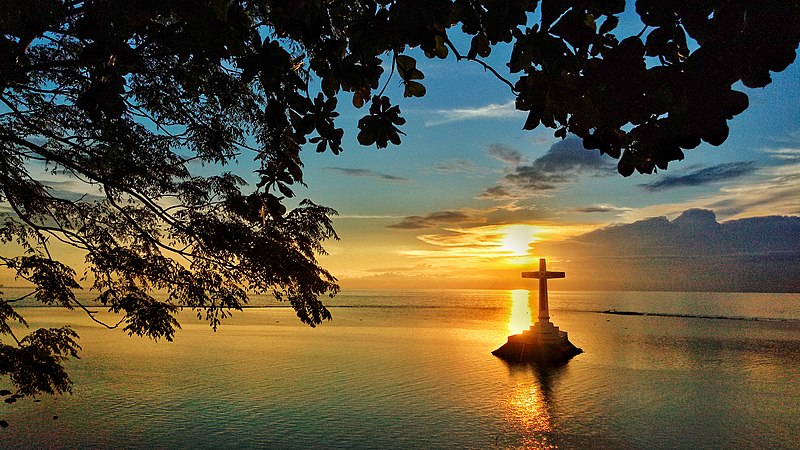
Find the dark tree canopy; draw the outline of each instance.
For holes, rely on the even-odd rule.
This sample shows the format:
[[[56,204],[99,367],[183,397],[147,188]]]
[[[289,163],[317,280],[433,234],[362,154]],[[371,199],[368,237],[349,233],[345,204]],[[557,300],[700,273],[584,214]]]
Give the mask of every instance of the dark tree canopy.
[[[303,322],[314,325],[331,316],[318,297],[337,293],[336,279],[316,262],[324,240],[336,237],[329,218],[336,212],[305,199],[290,211],[283,205],[303,179],[301,149],[341,153],[343,129],[337,127],[337,100],[350,101],[365,112],[357,124],[359,143],[380,147],[399,143],[404,118],[382,89],[394,72],[403,81],[405,97],[425,96],[424,76],[408,50],[419,47],[428,58],[476,60],[508,85],[516,96],[516,109],[529,112],[523,128],[550,127],[559,138],[571,133],[583,139],[584,146],[618,158],[621,175],[661,169],[704,141],[716,146],[727,140],[728,121],[748,107],[748,97],[731,86],[761,87],[770,83],[770,72],[782,71],[794,60],[800,36],[800,0],[637,0],[634,7],[643,24],[638,36],[615,35],[625,0],[250,0],[1,0],[0,43],[0,201],[9,212],[2,216],[0,265],[36,286],[32,294],[42,304],[83,307],[73,292],[81,281],[94,291],[98,302],[120,315],[127,332],[170,340],[178,324],[174,316],[179,307],[194,308],[215,327],[228,311],[242,307],[249,293],[271,293],[290,302]],[[0,375],[9,376],[21,395],[69,390],[69,380],[60,363],[78,349],[71,329],[39,329],[18,340],[11,322],[25,323],[8,297],[0,303]],[[86,272],[79,275],[50,250],[59,241],[86,254]],[[239,176],[221,169],[236,159],[255,159],[259,182],[251,188]],[[484,61],[501,43],[514,46],[508,64],[511,80]],[[75,199],[44,181],[49,174],[85,184],[86,195]],[[462,49],[450,39],[465,34],[470,44]],[[308,87],[311,79],[320,81],[318,92]],[[391,73],[384,73],[383,61],[390,63]]]

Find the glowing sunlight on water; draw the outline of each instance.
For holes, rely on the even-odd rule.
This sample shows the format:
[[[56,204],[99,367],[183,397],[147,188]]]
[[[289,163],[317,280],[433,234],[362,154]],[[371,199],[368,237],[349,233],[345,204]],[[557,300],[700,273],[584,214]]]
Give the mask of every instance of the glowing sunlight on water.
[[[509,329],[513,335],[528,329],[532,325],[531,318],[531,310],[528,290],[511,290],[511,299],[512,305],[509,318]]]
[[[512,391],[506,401],[505,406],[507,417],[513,427],[518,428],[523,436],[522,443],[525,448],[558,448],[549,442],[545,433],[553,432],[553,423],[547,402],[542,393],[541,386],[527,383],[519,383]]]

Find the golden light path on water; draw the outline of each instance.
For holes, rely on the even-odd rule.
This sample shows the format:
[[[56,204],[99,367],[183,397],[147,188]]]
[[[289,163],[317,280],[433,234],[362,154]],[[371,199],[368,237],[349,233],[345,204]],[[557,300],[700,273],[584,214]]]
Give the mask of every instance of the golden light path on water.
[[[517,334],[530,328],[532,321],[530,302],[530,295],[528,290],[519,289],[510,291],[510,296],[511,306],[509,320],[508,324],[511,334]]]
[[[525,372],[524,376],[515,377],[517,382],[512,388],[505,399],[503,407],[506,412],[506,419],[512,427],[517,429],[522,437],[522,448],[552,449],[557,447],[548,441],[547,433],[554,431],[552,417],[548,409],[547,400],[543,394],[541,381]],[[508,323],[509,331],[514,335],[528,329],[532,325],[531,291],[520,289],[510,291],[510,299],[511,305]]]
[[[505,405],[509,420],[512,426],[518,429],[523,437],[521,443],[523,448],[551,449],[557,447],[548,441],[546,433],[553,431],[553,422],[551,414],[548,410],[547,399],[543,396],[541,384],[520,381],[510,393]]]

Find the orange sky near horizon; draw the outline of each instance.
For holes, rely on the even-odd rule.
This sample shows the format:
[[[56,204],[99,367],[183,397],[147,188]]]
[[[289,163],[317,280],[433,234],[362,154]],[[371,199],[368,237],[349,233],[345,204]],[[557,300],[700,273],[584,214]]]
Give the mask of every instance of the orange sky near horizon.
[[[539,258],[546,257],[558,268],[559,263],[557,255],[537,253],[537,243],[560,241],[594,230],[597,226],[578,224],[573,225],[531,224],[490,225],[468,228],[447,228],[435,233],[413,234],[391,233],[391,240],[383,235],[360,234],[347,226],[346,221],[340,220],[336,225],[343,240],[327,245],[330,255],[321,257],[320,262],[337,277],[343,289],[407,289],[430,288],[503,289],[525,289],[536,288],[530,282],[521,279],[519,272],[537,267]]]

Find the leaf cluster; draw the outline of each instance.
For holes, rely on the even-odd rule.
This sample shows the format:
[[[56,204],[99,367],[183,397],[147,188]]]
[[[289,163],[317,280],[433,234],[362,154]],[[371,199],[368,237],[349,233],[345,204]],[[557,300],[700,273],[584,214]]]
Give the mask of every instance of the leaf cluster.
[[[27,327],[25,320],[5,301],[0,301],[0,336],[12,337],[15,345],[0,342],[0,375],[9,377],[12,383],[18,388],[16,393],[6,390],[0,391],[6,403],[12,403],[25,396],[41,393],[55,394],[71,391],[71,382],[63,364],[69,358],[79,358],[77,353],[80,348],[76,341],[78,335],[69,327],[36,329],[19,340],[8,321],[18,322],[20,326]]]
[[[640,34],[619,40],[612,33],[618,23],[617,15],[625,9],[625,1],[542,2],[542,24],[515,31],[516,40],[509,68],[522,74],[515,86],[518,92],[517,107],[528,112],[525,128],[532,129],[541,124],[557,130],[555,135],[563,137],[569,132],[581,137],[587,149],[595,149],[619,159],[618,170],[625,177],[634,172],[651,173],[658,168],[666,169],[671,161],[683,159],[683,150],[696,148],[702,141],[719,146],[727,139],[729,129],[726,122],[749,107],[747,95],[732,88],[738,81],[749,87],[763,87],[771,81],[769,71],[783,71],[794,59],[800,36],[800,4],[795,1],[773,1],[760,3],[703,1],[691,2],[639,0],[635,8],[645,26]]]

